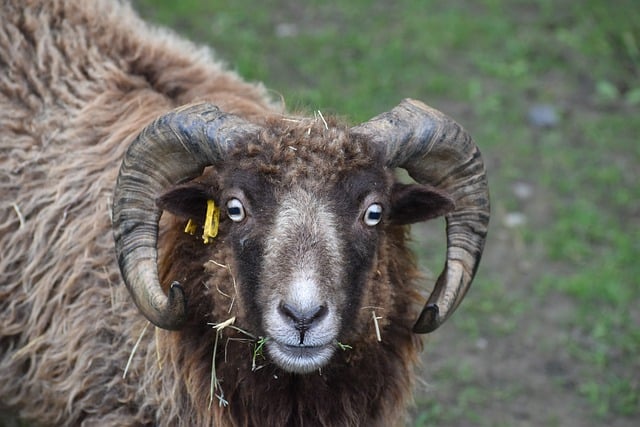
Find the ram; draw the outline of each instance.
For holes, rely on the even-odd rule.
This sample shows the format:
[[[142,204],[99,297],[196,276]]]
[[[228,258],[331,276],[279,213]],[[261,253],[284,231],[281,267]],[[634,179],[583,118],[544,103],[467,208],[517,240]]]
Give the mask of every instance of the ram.
[[[0,34],[0,411],[37,425],[58,425],[387,426],[400,423],[412,396],[414,372],[421,348],[421,334],[433,331],[455,311],[473,279],[483,248],[489,217],[487,181],[480,153],[468,134],[454,121],[418,101],[406,100],[393,109],[355,127],[318,113],[308,118],[284,112],[261,85],[247,83],[218,63],[210,53],[166,31],[148,27],[125,3],[102,0],[4,0]],[[421,278],[407,243],[408,225],[446,214],[447,228],[447,262],[426,302],[420,295]],[[394,175],[397,168],[406,169],[415,181],[402,184]]]

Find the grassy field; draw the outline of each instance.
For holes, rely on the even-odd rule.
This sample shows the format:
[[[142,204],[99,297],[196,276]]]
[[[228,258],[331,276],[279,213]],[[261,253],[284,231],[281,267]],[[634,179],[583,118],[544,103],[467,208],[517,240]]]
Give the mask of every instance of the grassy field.
[[[404,97],[418,98],[456,118],[472,133],[484,153],[490,175],[493,206],[492,227],[480,273],[469,295],[452,320],[428,339],[411,426],[636,426],[640,420],[640,246],[640,6],[636,0],[534,1],[514,0],[448,1],[400,0],[396,1],[190,0],[175,1],[138,0],[134,3],[142,15],[210,46],[246,79],[262,81],[285,99],[290,109],[319,110],[361,121],[393,107]],[[416,248],[422,254],[424,268],[439,272],[445,247],[441,221],[415,229]]]

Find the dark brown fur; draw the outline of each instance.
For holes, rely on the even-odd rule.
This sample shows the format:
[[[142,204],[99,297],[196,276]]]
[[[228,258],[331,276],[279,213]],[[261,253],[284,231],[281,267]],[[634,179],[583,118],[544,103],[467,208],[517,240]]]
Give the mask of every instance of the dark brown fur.
[[[218,323],[237,315],[237,326],[247,327],[249,316],[234,292],[235,262],[224,241],[226,222],[216,243],[203,249],[201,241],[182,232],[184,222],[167,215],[162,220],[160,252],[162,277],[188,284],[190,325],[179,333],[154,329],[137,311],[121,282],[114,256],[109,214],[113,186],[124,150],[146,123],[176,106],[205,99],[257,123],[280,113],[261,86],[248,84],[226,70],[205,51],[165,31],[148,28],[124,3],[106,1],[38,0],[3,0],[0,21],[0,307],[0,410],[8,411],[33,424],[62,425],[388,425],[398,422],[411,396],[412,375],[421,343],[409,330],[416,315],[415,266],[405,243],[405,228],[390,225],[383,236],[362,307],[381,307],[382,343],[376,342],[371,310],[363,310],[345,341],[353,350],[339,351],[323,371],[302,376],[284,373],[266,360],[258,359],[263,368],[252,373],[253,343],[229,340],[245,336],[228,328],[221,331],[215,368],[228,406],[221,408],[209,392],[215,331],[206,322]],[[319,140],[328,138],[320,121],[273,121],[274,133],[290,135],[292,143],[301,139],[311,126]],[[332,160],[346,159],[333,170],[320,156],[316,162],[326,177],[367,161],[362,152],[344,153],[355,148],[336,142]],[[271,158],[283,163],[296,161],[288,142],[274,147]],[[140,341],[124,379],[123,371],[139,337]],[[220,186],[213,174],[202,182]],[[257,146],[249,149],[257,157],[263,155]],[[304,173],[305,169],[290,168],[286,173]],[[263,162],[264,171],[276,166]]]

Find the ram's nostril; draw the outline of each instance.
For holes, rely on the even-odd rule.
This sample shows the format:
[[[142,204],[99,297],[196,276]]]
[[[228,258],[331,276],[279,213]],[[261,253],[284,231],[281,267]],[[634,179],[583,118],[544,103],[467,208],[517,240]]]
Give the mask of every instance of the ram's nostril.
[[[308,330],[313,322],[320,320],[326,316],[328,312],[326,305],[320,305],[307,309],[308,308],[303,309],[288,303],[282,302],[279,306],[280,313],[294,322],[295,328],[300,331],[304,330],[304,331]]]
[[[309,316],[310,321],[315,321],[320,320],[326,316],[328,312],[328,310],[326,306],[325,305],[321,305],[317,307],[316,308],[312,315]]]

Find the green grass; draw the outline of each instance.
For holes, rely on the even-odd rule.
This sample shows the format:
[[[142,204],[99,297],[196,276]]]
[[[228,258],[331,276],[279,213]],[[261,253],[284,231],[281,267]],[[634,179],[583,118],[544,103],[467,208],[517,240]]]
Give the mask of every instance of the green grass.
[[[640,249],[640,6],[636,0],[607,1],[493,0],[440,2],[417,0],[381,1],[308,1],[190,0],[185,2],[137,0],[135,4],[147,18],[171,27],[193,39],[214,46],[217,53],[246,79],[262,81],[285,99],[290,108],[337,113],[357,122],[389,109],[405,97],[419,98],[455,117],[475,136],[487,160],[493,199],[492,229],[483,264],[471,293],[444,334],[453,334],[461,340],[487,338],[498,346],[522,342],[525,333],[536,333],[542,337],[535,357],[567,356],[572,378],[552,381],[554,393],[567,401],[548,403],[574,405],[593,426],[640,417],[640,264],[637,260]],[[455,367],[453,362],[429,378],[456,398],[439,402],[437,394],[418,401],[413,424],[490,425],[496,407],[517,413],[516,402],[528,392],[516,379],[533,373],[514,374],[513,384],[501,389],[483,383],[479,365]],[[527,124],[528,108],[541,102],[556,106],[559,124],[551,129],[539,129]],[[427,237],[418,249],[433,270],[441,264],[442,243]],[[507,212],[524,212],[528,223],[516,228],[505,227],[503,220]],[[534,197],[524,201],[511,190],[515,182],[527,182],[534,190]],[[550,413],[544,421],[549,425],[567,425],[561,414]],[[516,425],[507,415],[493,425]]]

